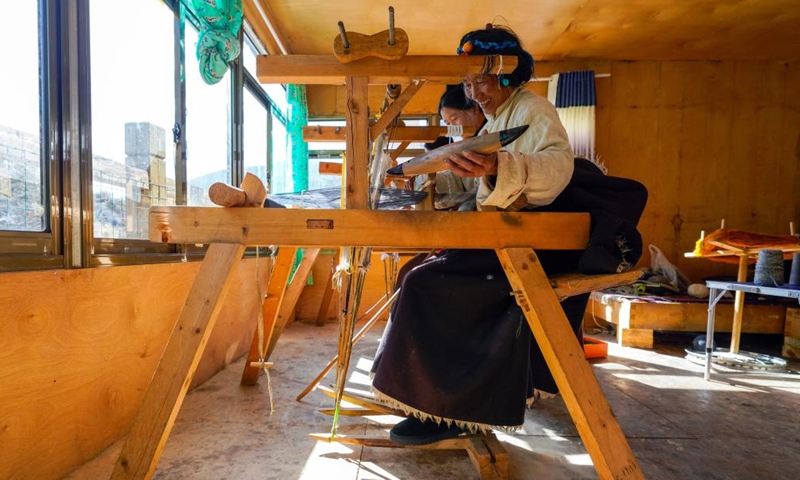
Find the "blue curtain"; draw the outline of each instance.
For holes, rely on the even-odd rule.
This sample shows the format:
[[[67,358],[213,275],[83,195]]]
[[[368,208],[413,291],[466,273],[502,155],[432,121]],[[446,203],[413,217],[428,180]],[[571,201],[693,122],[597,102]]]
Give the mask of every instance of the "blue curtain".
[[[595,76],[594,71],[588,70],[574,72],[560,73],[558,79],[558,83],[556,99],[556,108],[565,108],[585,106],[596,106]]]

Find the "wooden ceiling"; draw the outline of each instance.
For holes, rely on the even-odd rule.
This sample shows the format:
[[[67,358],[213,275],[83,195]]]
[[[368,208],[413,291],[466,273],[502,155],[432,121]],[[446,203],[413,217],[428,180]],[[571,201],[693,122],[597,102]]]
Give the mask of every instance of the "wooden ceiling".
[[[509,26],[517,33],[536,60],[552,61],[582,59],[609,60],[774,60],[787,61],[800,59],[800,0],[508,0],[504,1],[482,0],[412,0],[389,2],[367,0],[244,0],[245,16],[267,48],[279,52],[282,44],[286,54],[333,54],[333,40],[339,34],[337,22],[342,21],[348,31],[371,35],[388,29],[388,7],[393,5],[395,12],[395,27],[403,29],[409,36],[409,55],[452,55],[462,34],[491,22]]]

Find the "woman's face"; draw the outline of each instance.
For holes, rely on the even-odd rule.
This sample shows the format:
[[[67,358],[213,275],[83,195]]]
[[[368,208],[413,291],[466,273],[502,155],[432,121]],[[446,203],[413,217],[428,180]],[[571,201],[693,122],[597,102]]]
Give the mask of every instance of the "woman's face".
[[[464,110],[448,107],[443,107],[440,111],[440,116],[446,125],[452,125],[471,126],[478,127],[483,121],[483,113],[476,107],[471,108]]]
[[[463,79],[463,84],[465,91],[467,97],[474,100],[480,107],[484,114],[489,115],[494,115],[498,107],[506,100],[510,97],[514,90],[514,87],[501,87],[499,83],[497,75],[477,74],[469,74]]]

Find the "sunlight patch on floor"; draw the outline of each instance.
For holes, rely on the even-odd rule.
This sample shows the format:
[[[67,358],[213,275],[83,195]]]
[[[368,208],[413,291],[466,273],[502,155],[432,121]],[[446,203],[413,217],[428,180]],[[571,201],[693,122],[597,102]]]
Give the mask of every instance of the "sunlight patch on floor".
[[[564,455],[567,462],[573,465],[588,466],[594,466],[590,456],[587,454],[573,454],[571,455]]]
[[[640,383],[658,389],[683,390],[700,390],[723,391],[751,392],[755,393],[762,392],[762,390],[713,381],[707,381],[699,376],[673,375],[635,374],[626,374],[618,373],[613,376],[623,379]]]

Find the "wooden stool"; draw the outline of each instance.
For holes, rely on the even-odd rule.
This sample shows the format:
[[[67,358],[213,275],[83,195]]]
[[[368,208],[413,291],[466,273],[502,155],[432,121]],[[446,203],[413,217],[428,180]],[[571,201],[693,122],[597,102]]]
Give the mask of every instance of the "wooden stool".
[[[422,449],[433,450],[465,450],[482,480],[507,480],[509,473],[508,455],[502,445],[493,433],[486,434],[467,434],[425,445],[411,446],[397,444],[386,437],[338,435],[333,437],[333,441],[347,445],[378,447]],[[387,415],[406,416],[403,412],[378,404],[363,396],[344,393],[341,400],[358,406],[354,408],[339,408],[339,414],[349,416],[380,415]],[[315,433],[310,436],[320,441],[330,442],[332,439],[330,434]],[[335,392],[331,389],[321,386],[317,388],[330,397],[335,399]],[[323,413],[332,415],[335,409],[318,409]]]

